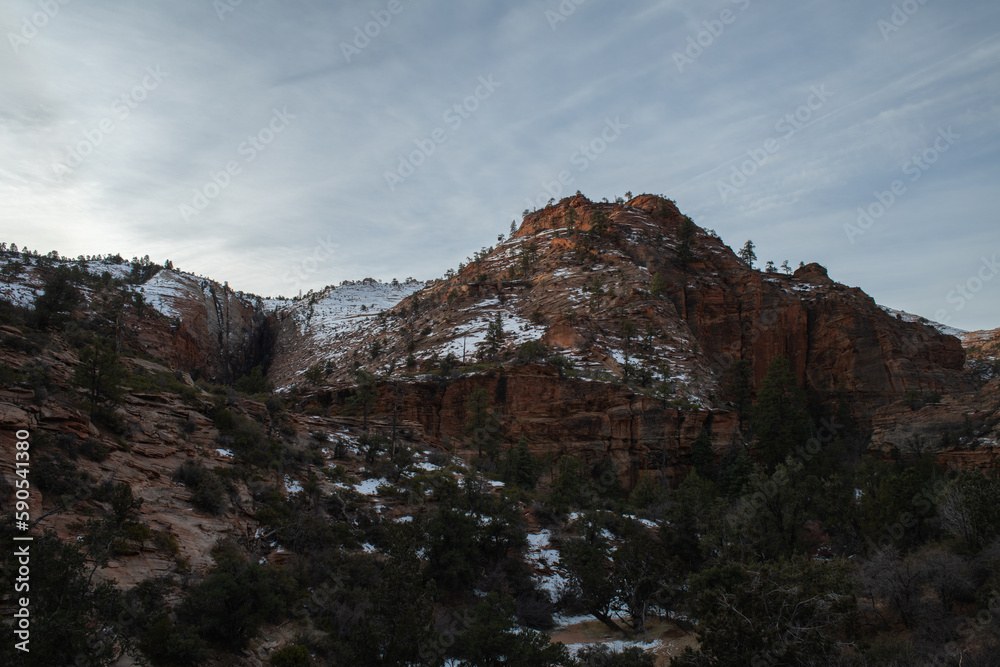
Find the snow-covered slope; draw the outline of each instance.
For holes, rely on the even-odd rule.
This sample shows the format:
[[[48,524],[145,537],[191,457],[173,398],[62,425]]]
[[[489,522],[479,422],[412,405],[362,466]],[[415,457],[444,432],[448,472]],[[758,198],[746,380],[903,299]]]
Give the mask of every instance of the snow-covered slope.
[[[925,324],[934,328],[946,335],[956,336],[960,338],[968,332],[944,324],[929,320],[927,318],[884,306],[879,306],[883,311],[905,322]]]

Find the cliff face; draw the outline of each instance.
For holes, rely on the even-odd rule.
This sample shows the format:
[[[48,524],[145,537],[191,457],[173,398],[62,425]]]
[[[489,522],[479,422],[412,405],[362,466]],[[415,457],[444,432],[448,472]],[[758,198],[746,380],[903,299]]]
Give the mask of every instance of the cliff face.
[[[462,438],[466,397],[474,385],[486,388],[512,442],[523,435],[538,452],[572,453],[588,460],[610,455],[628,479],[639,469],[667,469],[686,461],[691,444],[711,416],[711,439],[718,450],[740,440],[737,420],[723,399],[725,374],[735,361],[748,361],[757,388],[774,356],[784,355],[814,402],[832,404],[840,394],[850,396],[855,418],[880,452],[909,446],[916,429],[940,434],[962,423],[967,405],[989,415],[989,398],[965,370],[962,342],[930,325],[880,307],[861,290],[836,283],[819,264],[808,264],[790,273],[754,271],[713,233],[693,225],[670,200],[647,194],[616,204],[591,202],[578,194],[526,216],[516,233],[477,253],[456,271],[430,283],[361,281],[324,289],[295,300],[263,300],[189,274],[164,269],[137,288],[147,308],[126,308],[124,329],[136,347],[180,370],[199,370],[222,381],[232,381],[260,364],[278,388],[350,385],[358,368],[402,383],[403,417],[421,425],[430,438]],[[0,293],[31,302],[45,277],[29,266],[19,280],[25,285],[0,284]],[[430,377],[443,365],[466,365],[466,376],[441,382]],[[988,353],[996,335],[976,334],[966,342]],[[562,379],[552,364],[538,363],[556,352],[570,368]],[[329,389],[320,405],[341,404],[347,391]],[[914,409],[914,397],[939,396],[938,402]],[[947,437],[932,435],[932,446],[946,446]]]
[[[232,291],[228,285],[169,270],[162,270],[138,288],[144,299],[165,318],[144,318],[141,312],[133,312],[132,328],[140,344],[154,356],[167,360],[174,366],[187,370],[199,369],[222,381],[232,382],[258,365],[266,367],[270,363],[275,336],[275,319],[266,314],[262,299]]]
[[[689,469],[690,447],[703,428],[708,428],[714,449],[723,452],[739,439],[737,418],[733,412],[666,407],[665,402],[636,392],[623,385],[560,376],[550,365],[527,365],[487,374],[462,377],[448,382],[421,381],[379,385],[380,399],[374,411],[382,416],[395,414],[403,425],[417,425],[427,441],[441,444],[467,441],[468,399],[473,390],[481,387],[490,398],[490,410],[499,418],[504,442],[515,443],[524,437],[534,454],[557,458],[570,454],[589,464],[611,459],[627,489],[637,481],[640,470],[653,471],[678,484]],[[345,385],[334,389],[322,390],[306,395],[306,408],[330,407],[336,412],[343,411],[353,389]]]
[[[736,360],[749,360],[758,387],[772,358],[780,354],[788,357],[801,384],[821,402],[833,400],[841,391],[855,398],[856,417],[867,427],[878,409],[901,399],[907,392],[961,394],[972,389],[963,375],[964,354],[960,341],[928,325],[896,318],[860,290],[833,282],[823,267],[810,263],[791,274],[758,272],[745,264],[714,234],[693,226],[687,252],[678,234],[685,218],[670,201],[646,194],[623,204],[599,204],[576,195],[526,217],[518,232],[494,248],[484,248],[467,266],[386,308],[382,316],[356,326],[331,352],[329,381],[350,381],[353,363],[377,373],[405,373],[408,354],[420,369],[429,369],[450,352],[460,361],[471,362],[485,345],[488,326],[499,314],[504,330],[503,348],[511,351],[526,341],[539,340],[572,360],[581,375],[619,382],[628,371],[630,383],[664,401],[716,412],[726,410],[719,398],[723,373]],[[627,409],[628,402],[617,396],[603,409]],[[560,412],[571,416],[576,408],[569,401]]]
[[[817,402],[831,404],[841,395],[849,396],[861,430],[873,433],[874,448],[885,452],[910,446],[913,427],[939,432],[953,427],[959,407],[983,399],[963,369],[965,354],[959,339],[879,306],[861,290],[838,284],[817,264],[805,265],[789,275],[752,270],[713,233],[694,226],[685,250],[680,231],[686,220],[671,201],[646,194],[623,204],[600,204],[575,196],[527,216],[517,232],[494,248],[484,248],[458,271],[408,294],[398,289],[381,301],[382,311],[346,310],[328,326],[328,347],[308,345],[323,333],[323,312],[334,312],[349,292],[327,290],[311,299],[308,335],[285,324],[278,347],[305,346],[327,370],[323,383],[336,387],[307,395],[306,406],[343,411],[356,367],[401,380],[392,391],[386,383],[378,411],[420,426],[430,441],[463,440],[467,397],[476,386],[486,390],[509,443],[524,437],[537,453],[572,454],[590,463],[610,456],[627,484],[642,470],[656,470],[675,480],[685,473],[694,439],[707,427],[717,453],[742,440],[737,417],[721,399],[724,373],[736,360],[749,360],[757,387],[775,355],[787,356],[800,382]],[[514,352],[533,340],[566,357],[575,368],[562,378],[553,365],[533,363]],[[495,364],[488,370],[441,381],[430,376],[449,353],[459,366],[488,358]],[[914,415],[913,396],[938,395],[954,409],[929,409]],[[488,330],[499,318],[504,333],[500,344],[489,350]],[[281,382],[302,381],[284,368]],[[946,442],[933,435],[937,447]]]

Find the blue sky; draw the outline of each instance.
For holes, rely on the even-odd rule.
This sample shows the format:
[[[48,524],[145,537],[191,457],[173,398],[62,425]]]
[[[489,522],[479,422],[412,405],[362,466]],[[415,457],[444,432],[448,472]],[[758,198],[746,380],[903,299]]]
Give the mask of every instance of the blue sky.
[[[516,0],[502,3],[384,0],[330,3],[313,0],[156,0],[128,3],[87,0],[7,0],[0,9],[0,237],[45,252],[147,254],[255,293],[288,295],[352,278],[435,278],[496,238],[532,202],[579,190],[593,199],[645,192],[664,194],[735,248],[752,238],[762,261],[821,262],[839,282],[861,287],[880,303],[971,329],[1000,327],[1000,273],[992,259],[1000,253],[1000,5],[983,0],[797,1]]]

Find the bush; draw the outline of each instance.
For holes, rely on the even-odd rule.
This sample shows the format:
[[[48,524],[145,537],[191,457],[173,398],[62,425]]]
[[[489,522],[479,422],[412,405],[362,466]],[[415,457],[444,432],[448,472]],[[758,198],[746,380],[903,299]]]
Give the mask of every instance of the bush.
[[[545,358],[548,353],[548,349],[545,345],[538,341],[528,341],[521,344],[517,349],[517,360],[522,363],[531,363]]]
[[[309,650],[304,646],[287,646],[276,652],[271,658],[271,663],[272,667],[308,667],[313,664]]]
[[[612,651],[609,647],[602,645],[593,645],[582,648],[577,655],[579,667],[654,667],[656,663],[655,655],[646,653],[637,647],[627,647],[620,651]]]
[[[174,475],[174,480],[182,483],[192,491],[191,502],[199,509],[214,514],[220,514],[226,509],[228,496],[226,485],[215,472],[205,467],[199,462],[186,461],[178,468]]]
[[[233,545],[227,544],[212,550],[216,565],[202,582],[192,587],[189,594],[178,610],[178,619],[196,630],[201,637],[232,650],[242,649],[255,636],[263,623],[279,621],[287,607],[282,595],[285,588],[276,571],[268,567],[247,560]]]
[[[178,667],[196,664],[202,664],[208,660],[211,654],[205,643],[190,626],[174,624],[166,613],[156,615],[149,628],[140,638],[139,646],[149,659],[152,664],[158,667]]]
[[[44,292],[35,302],[35,316],[38,326],[42,328],[49,326],[61,326],[68,320],[72,310],[82,299],[80,292],[73,283],[70,270],[64,266],[59,266],[45,283]]]
[[[273,385],[269,382],[264,374],[262,367],[256,366],[247,374],[237,380],[235,386],[238,391],[245,394],[270,394],[273,390]]]

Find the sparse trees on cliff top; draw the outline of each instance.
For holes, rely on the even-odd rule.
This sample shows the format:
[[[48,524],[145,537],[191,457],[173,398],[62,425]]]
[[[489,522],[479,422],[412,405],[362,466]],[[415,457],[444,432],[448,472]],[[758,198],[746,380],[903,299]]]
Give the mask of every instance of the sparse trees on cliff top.
[[[738,251],[737,255],[745,262],[746,262],[751,269],[753,268],[753,264],[757,259],[755,252],[755,246],[751,240],[747,240],[743,247]]]

